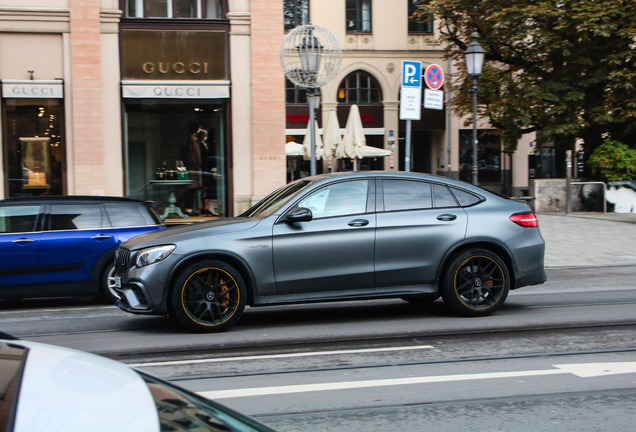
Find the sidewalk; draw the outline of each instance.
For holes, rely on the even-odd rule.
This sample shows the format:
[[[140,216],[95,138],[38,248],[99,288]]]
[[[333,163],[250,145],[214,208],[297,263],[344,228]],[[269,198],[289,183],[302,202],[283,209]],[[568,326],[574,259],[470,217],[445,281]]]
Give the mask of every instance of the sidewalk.
[[[602,213],[573,213],[569,214],[538,214],[539,226],[546,243],[546,249],[545,262],[546,268],[567,267],[598,266],[636,265],[636,214]]]

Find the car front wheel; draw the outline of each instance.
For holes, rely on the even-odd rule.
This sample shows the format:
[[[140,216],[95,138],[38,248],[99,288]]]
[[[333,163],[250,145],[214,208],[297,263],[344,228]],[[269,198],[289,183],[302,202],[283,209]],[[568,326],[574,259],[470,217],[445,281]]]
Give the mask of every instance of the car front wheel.
[[[189,330],[199,332],[216,332],[225,330],[232,326],[240,317],[246,304],[246,286],[239,272],[228,264],[220,261],[210,260],[193,264],[184,269],[176,280],[172,294],[172,309],[175,317],[179,323]]]
[[[102,272],[101,285],[102,294],[110,301],[115,302],[119,299],[119,295],[115,290],[115,263],[109,263]]]
[[[495,253],[482,249],[473,249],[464,252],[455,257],[445,273],[443,279],[442,296],[446,304],[456,313],[466,316],[486,316],[491,314],[502,306],[507,297],[510,287],[510,278],[508,269],[504,262]]]

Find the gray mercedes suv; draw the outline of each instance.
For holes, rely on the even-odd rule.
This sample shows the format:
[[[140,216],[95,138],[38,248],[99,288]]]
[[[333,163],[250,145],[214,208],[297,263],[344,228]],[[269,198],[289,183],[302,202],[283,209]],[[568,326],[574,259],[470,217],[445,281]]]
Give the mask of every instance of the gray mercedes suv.
[[[441,297],[453,312],[469,316],[486,316],[501,308],[510,290],[545,281],[544,260],[545,245],[535,216],[527,203],[502,197],[466,183],[426,174],[393,172],[357,172],[319,175],[295,181],[270,194],[246,212],[237,217],[183,226],[139,236],[122,244],[116,253],[116,289],[120,295],[117,305],[129,313],[173,316],[190,331],[208,332],[224,330],[236,323],[246,305],[261,306],[291,303],[398,297],[411,302],[431,302]]]

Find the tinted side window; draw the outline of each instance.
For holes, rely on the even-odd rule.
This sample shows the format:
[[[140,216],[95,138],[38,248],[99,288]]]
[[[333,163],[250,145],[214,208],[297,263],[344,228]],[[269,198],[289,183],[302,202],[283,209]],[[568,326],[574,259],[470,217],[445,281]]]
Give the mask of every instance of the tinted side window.
[[[434,204],[436,208],[440,208],[457,207],[457,203],[454,198],[447,186],[437,184],[433,184]]]
[[[385,211],[424,209],[432,208],[432,202],[431,185],[426,182],[403,180],[383,180],[384,207]]]
[[[457,200],[462,207],[473,205],[479,202],[481,198],[473,194],[456,188],[452,188],[452,191]]]
[[[72,204],[65,205],[61,204],[51,205],[50,216],[50,230],[60,230],[91,229],[102,228],[109,227],[99,206],[86,204],[82,205]]]
[[[308,208],[312,211],[314,218],[341,216],[352,214],[366,213],[368,190],[368,180],[358,180],[333,184],[325,187],[313,193],[299,202],[298,207],[303,207]]]
[[[144,208],[138,205],[130,203],[121,203],[106,203],[104,204],[110,222],[113,227],[120,227],[141,226],[153,224],[153,221],[151,217]]]
[[[31,232],[35,230],[36,224],[41,206],[37,205],[32,205],[28,206],[10,206],[0,208],[0,233],[8,233]]]

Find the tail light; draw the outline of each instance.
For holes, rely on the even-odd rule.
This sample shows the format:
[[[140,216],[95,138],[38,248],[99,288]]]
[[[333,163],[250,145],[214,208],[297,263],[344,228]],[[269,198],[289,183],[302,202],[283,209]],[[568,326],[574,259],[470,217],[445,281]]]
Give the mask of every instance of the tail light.
[[[538,221],[536,215],[533,213],[524,213],[520,214],[515,214],[510,216],[510,220],[520,226],[525,227],[538,227]]]

